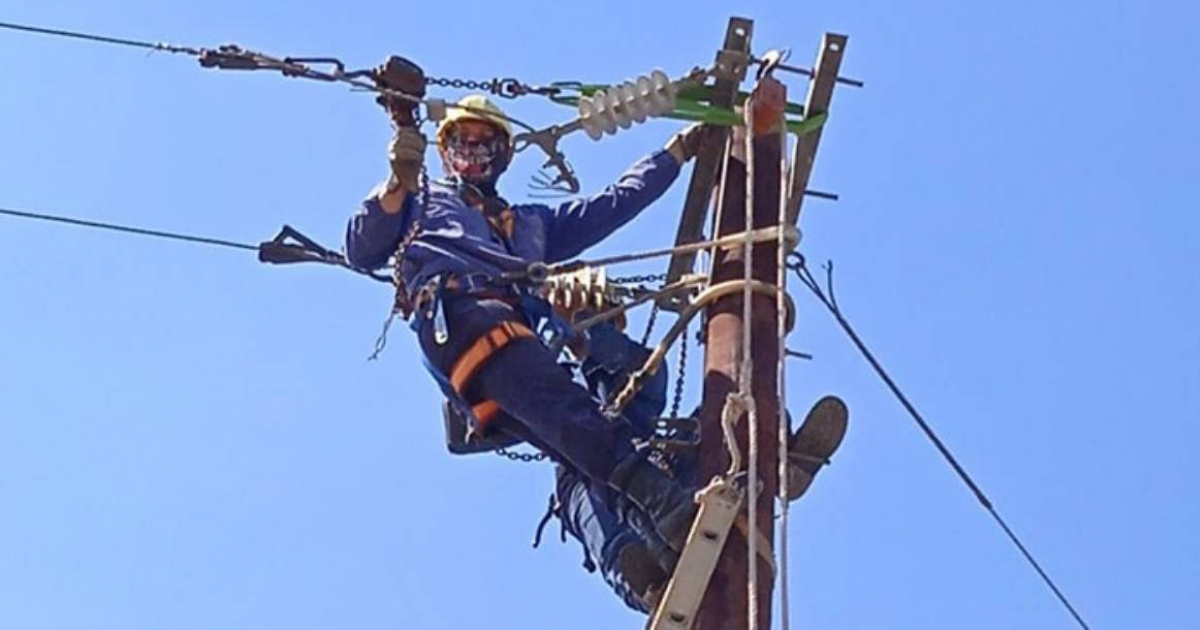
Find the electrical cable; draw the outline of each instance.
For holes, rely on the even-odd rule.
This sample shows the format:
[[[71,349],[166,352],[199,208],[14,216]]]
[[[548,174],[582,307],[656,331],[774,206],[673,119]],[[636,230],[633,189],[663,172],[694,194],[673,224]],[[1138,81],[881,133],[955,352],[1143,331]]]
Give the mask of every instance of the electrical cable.
[[[1068,599],[1000,515],[991,502],[901,390],[868,348],[842,313],[833,290],[833,269],[831,261],[825,267],[828,292],[822,290],[807,266],[803,256],[794,253],[788,266],[836,319],[840,326],[863,356],[950,466],[1002,529],[1007,536],[1083,630],[1091,629]]]
[[[156,230],[103,222],[78,219],[64,216],[37,213],[0,207],[0,215],[73,225],[172,240],[202,244],[249,251],[258,251],[260,246],[250,244],[226,240],[180,233]]]

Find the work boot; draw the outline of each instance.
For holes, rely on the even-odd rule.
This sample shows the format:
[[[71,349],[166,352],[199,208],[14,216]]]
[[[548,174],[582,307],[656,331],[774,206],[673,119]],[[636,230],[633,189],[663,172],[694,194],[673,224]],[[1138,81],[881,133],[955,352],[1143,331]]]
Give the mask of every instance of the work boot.
[[[844,402],[835,396],[825,396],[816,402],[798,429],[791,437],[788,452],[788,500],[793,501],[799,499],[809,488],[816,474],[826,465],[840,444],[847,429],[848,411]]]
[[[639,605],[645,613],[651,611],[656,602],[654,594],[664,589],[671,576],[670,570],[662,565],[669,564],[672,568],[678,557],[671,551],[665,554],[652,552],[649,544],[643,539],[626,544],[619,552],[616,560],[618,570],[626,583],[632,596],[635,601],[629,603]]]
[[[654,450],[648,449],[629,456],[615,467],[608,484],[619,494],[614,512],[641,535],[649,539],[658,538],[665,542],[671,551],[678,553],[683,550],[698,508],[694,498],[694,493],[677,482],[655,464],[648,460],[647,455],[654,454]]]

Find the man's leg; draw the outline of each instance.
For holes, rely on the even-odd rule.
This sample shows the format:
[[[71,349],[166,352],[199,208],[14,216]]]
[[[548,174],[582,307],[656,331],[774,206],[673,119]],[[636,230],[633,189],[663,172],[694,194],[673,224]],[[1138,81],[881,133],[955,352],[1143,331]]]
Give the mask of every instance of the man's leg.
[[[691,494],[632,448],[629,430],[624,424],[606,419],[587,391],[577,384],[540,342],[527,338],[513,341],[495,353],[475,375],[472,390],[482,398],[495,401],[501,409],[535,435],[558,456],[596,484],[616,490],[613,511],[644,535],[660,535],[675,551],[682,550],[696,510]]]
[[[659,556],[672,553],[661,548],[657,554],[652,552],[650,544],[612,513],[584,477],[561,465],[557,469],[557,493],[562,509],[561,516],[565,529],[581,542],[595,561],[604,580],[627,606],[641,612],[649,612],[656,594],[664,587],[670,576]]]
[[[591,396],[573,380],[569,372],[557,364],[548,350],[536,339],[518,339],[496,353],[475,375],[470,391],[480,398],[494,401],[510,416],[572,466],[591,479],[605,481],[611,476],[614,465],[632,451],[629,434],[622,424],[611,422],[601,414]]]

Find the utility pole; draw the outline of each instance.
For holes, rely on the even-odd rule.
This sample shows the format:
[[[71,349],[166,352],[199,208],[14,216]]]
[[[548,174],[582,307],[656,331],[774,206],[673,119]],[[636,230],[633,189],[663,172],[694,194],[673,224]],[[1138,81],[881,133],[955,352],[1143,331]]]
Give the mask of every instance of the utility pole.
[[[776,301],[771,295],[753,294],[751,321],[743,321],[743,295],[739,293],[714,301],[706,310],[705,327],[706,350],[701,413],[700,480],[723,473],[730,463],[720,421],[728,396],[737,392],[744,327],[751,327],[752,394],[757,411],[758,465],[762,486],[757,507],[757,521],[766,541],[773,541],[773,498],[778,492],[778,407],[778,392],[774,375],[780,357],[778,351]],[[738,630],[746,628],[749,611],[747,586],[750,569],[745,536],[734,532],[727,541],[696,619],[696,630]],[[778,133],[754,139],[754,192],[753,228],[767,228],[777,224],[781,176],[779,166],[783,148]],[[727,158],[723,204],[718,210],[717,237],[745,231],[746,163],[730,154]],[[738,248],[718,252],[712,264],[712,284],[743,279],[744,252]],[[776,251],[772,243],[762,243],[753,249],[752,278],[771,285],[776,283]],[[773,580],[769,565],[760,559],[757,563],[759,629],[769,629]],[[738,447],[743,455],[749,451],[747,418],[740,418],[736,432]]]
[[[774,509],[779,483],[779,423],[782,417],[775,374],[780,361],[776,299],[768,294],[754,293],[750,321],[743,319],[743,295],[739,293],[715,300],[705,311],[705,357],[701,422],[700,468],[697,479],[708,479],[725,471],[730,462],[720,423],[728,395],[737,391],[744,327],[751,327],[752,390],[757,416],[758,475],[762,485],[754,508],[762,539],[774,545]],[[762,630],[770,630],[774,576],[769,562],[760,556],[751,568],[745,535],[733,533],[725,544],[693,626],[698,630],[743,630],[747,628],[750,606],[747,584],[751,570],[758,572],[757,626]],[[779,134],[770,134],[753,139],[753,190],[752,228],[767,228],[778,225],[781,190],[780,160],[787,149]],[[745,158],[730,150],[723,159],[724,190],[712,229],[715,238],[745,231],[747,172]],[[812,116],[827,112],[847,37],[826,33],[809,86],[805,115]],[[800,138],[796,143],[789,180],[787,216],[792,225],[798,223],[800,208],[820,138],[819,132]],[[712,284],[743,279],[744,251],[736,248],[717,252],[712,262]],[[753,248],[751,271],[753,279],[774,286],[777,282],[777,252],[774,243],[762,243]],[[737,70],[738,50],[730,51],[731,36],[741,33],[743,39],[734,41],[745,56],[740,69],[743,73],[749,64],[751,22],[734,18],[730,23],[723,56]],[[743,456],[749,451],[749,430],[746,416],[737,424],[736,441]],[[695,216],[690,225],[681,225],[681,239],[685,229],[694,229]],[[692,181],[707,175],[698,169]],[[759,549],[769,557],[771,548]]]

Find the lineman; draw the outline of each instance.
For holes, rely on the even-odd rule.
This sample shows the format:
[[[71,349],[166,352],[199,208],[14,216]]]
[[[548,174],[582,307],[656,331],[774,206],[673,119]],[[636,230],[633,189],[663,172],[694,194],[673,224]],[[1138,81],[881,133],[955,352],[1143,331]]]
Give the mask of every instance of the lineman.
[[[400,127],[390,146],[391,175],[386,183],[374,191],[350,219],[346,239],[346,259],[358,268],[379,269],[395,254],[398,268],[398,303],[413,313],[413,325],[428,366],[448,397],[463,413],[473,415],[476,431],[502,431],[528,441],[581,474],[604,493],[608,509],[647,540],[676,554],[683,548],[696,508],[690,493],[652,462],[651,449],[634,450],[628,426],[605,419],[587,390],[577,385],[533,332],[551,311],[544,301],[498,280],[502,274],[521,274],[532,263],[554,263],[575,257],[638,215],[672,185],[682,165],[694,156],[703,127],[693,127],[673,137],[665,148],[640,159],[601,193],[553,206],[538,204],[510,204],[498,194],[497,182],[512,158],[512,128],[501,110],[482,96],[467,96],[438,127],[437,145],[446,176],[423,187],[421,177],[426,139],[413,127]],[[661,561],[668,574],[673,569],[674,555],[666,552]]]

